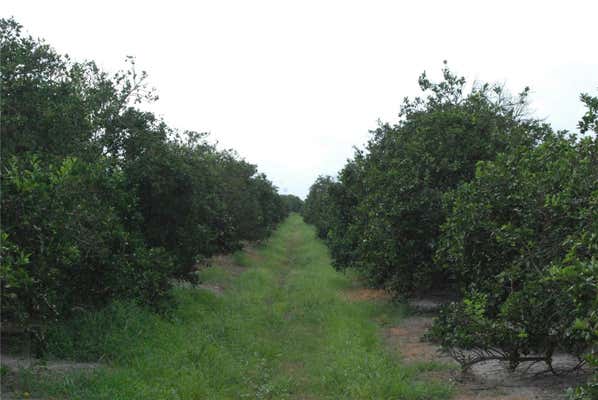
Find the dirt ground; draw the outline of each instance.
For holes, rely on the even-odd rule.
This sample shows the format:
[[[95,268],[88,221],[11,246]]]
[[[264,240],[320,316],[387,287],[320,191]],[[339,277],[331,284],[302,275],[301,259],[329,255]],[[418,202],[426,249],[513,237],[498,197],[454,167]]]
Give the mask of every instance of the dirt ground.
[[[421,340],[421,338],[432,324],[433,317],[416,315],[403,320],[400,325],[388,328],[385,332],[385,337],[389,345],[399,352],[404,362],[435,361],[452,365],[456,368],[442,373],[437,372],[431,375],[432,379],[447,381],[455,385],[457,392],[456,400],[485,399],[508,400],[564,399],[566,389],[577,385],[587,379],[587,370],[579,373],[557,376],[549,373],[537,375],[547,368],[541,363],[522,365],[514,372],[509,372],[503,363],[499,361],[491,361],[474,365],[469,373],[465,374],[461,373],[455,361],[439,352],[439,348],[435,345]],[[553,364],[557,370],[574,366],[577,362],[575,358],[565,355],[555,355]]]
[[[75,371],[92,370],[97,368],[102,364],[98,363],[77,362],[67,361],[42,361],[35,358],[22,356],[15,356],[2,354],[1,359],[1,364],[11,370],[18,370],[22,368],[32,368],[36,370],[40,370],[64,373],[65,372]]]
[[[247,270],[247,267],[238,264],[234,259],[232,255],[228,254],[226,255],[216,255],[210,258],[200,265],[196,265],[196,270],[199,271],[206,268],[217,268],[226,271],[232,278],[237,277]],[[218,296],[222,296],[229,286],[225,281],[221,284],[208,283],[203,282],[193,286],[213,293]],[[251,244],[246,244],[244,250],[248,256],[255,259],[260,256]]]
[[[386,342],[392,350],[397,352],[405,364],[435,361],[449,366],[446,371],[437,371],[427,374],[429,379],[443,381],[455,387],[456,391],[455,400],[558,400],[566,398],[565,393],[566,389],[584,382],[589,377],[587,371],[558,376],[551,374],[541,374],[547,367],[541,363],[522,365],[514,372],[509,372],[501,361],[491,361],[474,365],[467,374],[462,373],[457,363],[451,358],[441,353],[439,347],[431,343],[422,341],[422,337],[432,325],[435,311],[440,305],[438,298],[420,299],[409,300],[410,308],[415,311],[413,315],[402,320],[398,325],[384,328],[383,334]],[[346,298],[353,301],[388,300],[391,296],[383,290],[360,288],[354,288],[344,293]],[[558,370],[574,366],[578,360],[566,355],[555,355],[552,365]]]
[[[207,260],[206,265],[207,265],[223,269],[230,273],[234,276],[237,276],[243,273],[247,268],[236,263],[231,255],[216,255]]]
[[[360,301],[383,300],[390,300],[391,298],[390,294],[383,290],[378,289],[362,288],[354,288],[345,292],[344,293],[345,298],[350,301]]]
[[[37,375],[44,376],[49,373],[55,376],[58,374],[66,374],[74,372],[83,372],[92,371],[103,365],[99,363],[91,363],[67,361],[43,361],[35,358],[23,356],[2,354],[0,357],[1,366],[11,372],[3,374],[1,383],[0,398],[5,399],[21,399],[36,400],[27,393],[19,390],[22,384],[20,375],[17,372],[22,369],[28,369]]]

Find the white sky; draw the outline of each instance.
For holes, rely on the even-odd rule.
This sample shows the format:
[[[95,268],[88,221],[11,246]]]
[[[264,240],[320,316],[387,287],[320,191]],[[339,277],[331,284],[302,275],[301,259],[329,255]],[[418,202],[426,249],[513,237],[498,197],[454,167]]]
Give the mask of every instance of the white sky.
[[[402,97],[418,95],[417,78],[424,69],[434,78],[439,76],[444,58],[455,72],[471,80],[503,82],[515,94],[528,84],[533,89],[532,108],[556,128],[574,130],[583,110],[578,98],[580,92],[598,93],[598,0],[537,1],[462,1],[454,0],[432,1],[257,1],[61,1],[3,0],[0,4],[0,17],[14,16],[32,36],[43,37],[60,52],[79,60],[91,59],[110,72],[124,67],[125,55],[135,55],[139,68],[148,71],[150,85],[156,87],[161,99],[151,108],[175,128],[209,132],[223,147],[235,149],[272,179],[282,192],[304,196],[318,174],[335,174],[353,154],[352,146],[364,144],[378,119],[395,122]]]

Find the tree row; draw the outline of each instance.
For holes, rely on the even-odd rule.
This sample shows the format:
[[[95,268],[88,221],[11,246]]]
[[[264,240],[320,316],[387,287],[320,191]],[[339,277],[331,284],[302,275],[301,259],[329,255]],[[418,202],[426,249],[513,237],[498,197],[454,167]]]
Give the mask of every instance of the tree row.
[[[403,101],[398,124],[379,124],[365,148],[357,151],[336,177],[320,176],[312,186],[304,206],[304,219],[315,226],[330,248],[336,269],[354,268],[362,272],[373,286],[386,288],[399,297],[414,296],[435,292],[455,301],[444,307],[430,334],[466,368],[477,362],[492,359],[506,360],[512,369],[526,361],[544,361],[550,370],[555,352],[564,351],[578,357],[580,362],[596,363],[598,336],[598,149],[597,129],[598,98],[581,95],[587,111],[579,123],[580,135],[554,131],[548,124],[529,115],[527,111],[528,87],[517,96],[510,96],[502,86],[484,83],[468,84],[444,66],[442,80],[434,83],[424,74],[418,79],[423,95]]]
[[[153,113],[141,109],[138,104],[156,100],[156,95],[147,86],[145,73],[137,71],[134,60],[130,58],[127,70],[112,75],[102,71],[94,62],[76,62],[58,53],[43,41],[25,35],[17,21],[0,20],[1,50],[0,68],[2,87],[1,105],[2,173],[1,181],[2,253],[2,319],[19,322],[63,320],[82,310],[95,310],[116,299],[133,299],[139,303],[159,307],[167,297],[172,279],[193,279],[195,266],[208,256],[238,250],[245,241],[264,239],[289,211],[289,196],[283,198],[266,176],[231,150],[219,150],[207,141],[206,134],[173,130]]]

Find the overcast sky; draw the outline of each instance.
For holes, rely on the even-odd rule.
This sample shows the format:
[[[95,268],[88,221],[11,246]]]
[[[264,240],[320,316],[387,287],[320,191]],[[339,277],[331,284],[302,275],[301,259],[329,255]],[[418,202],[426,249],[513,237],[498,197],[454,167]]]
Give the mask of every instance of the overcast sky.
[[[424,69],[433,79],[439,76],[443,60],[448,60],[450,68],[469,79],[503,83],[515,94],[528,84],[533,90],[532,107],[538,117],[545,118],[556,128],[573,130],[584,110],[577,98],[581,92],[598,93],[598,0],[536,1],[397,1],[255,1],[57,1],[1,0],[0,16],[14,16],[32,36],[44,38],[59,51],[79,60],[92,59],[109,72],[123,68],[126,55],[135,55],[139,68],[148,71],[150,85],[156,88],[160,98],[151,108],[175,128],[209,132],[225,148],[233,148],[268,175],[283,192],[305,196],[311,183],[320,174],[335,175],[353,153],[352,146],[364,144],[378,120],[396,122],[402,97],[418,95],[417,78]]]

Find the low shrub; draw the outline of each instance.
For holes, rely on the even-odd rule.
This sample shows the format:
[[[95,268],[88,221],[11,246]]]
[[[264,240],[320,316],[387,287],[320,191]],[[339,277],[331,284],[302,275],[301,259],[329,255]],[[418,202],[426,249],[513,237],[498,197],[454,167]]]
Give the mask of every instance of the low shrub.
[[[89,163],[73,158],[67,158],[57,165],[43,164],[34,155],[24,158],[13,158],[2,175],[2,219],[6,242],[8,253],[4,253],[3,268],[9,273],[3,276],[3,318],[11,320],[46,320],[68,318],[74,310],[101,307],[114,298],[132,298],[147,304],[155,304],[165,296],[168,288],[167,279],[172,274],[173,266],[171,258],[160,248],[147,248],[140,234],[127,229],[123,221],[133,218],[124,214],[131,212],[130,205],[134,200],[126,190],[123,173],[113,169],[105,162]]]
[[[593,359],[598,341],[597,318],[598,276],[596,255],[598,251],[598,192],[595,184],[598,180],[598,139],[590,137],[579,139],[562,135],[549,136],[538,146],[502,155],[494,162],[480,163],[473,181],[464,184],[446,197],[451,210],[444,226],[437,259],[455,278],[466,297],[461,303],[452,305],[443,311],[436,323],[433,333],[447,351],[461,358],[468,353],[461,350],[474,350],[473,360],[459,360],[466,365],[491,357],[508,360],[514,369],[523,360],[544,359],[550,368],[552,355],[558,350],[583,358]],[[476,305],[477,314],[472,315],[471,304]]]

